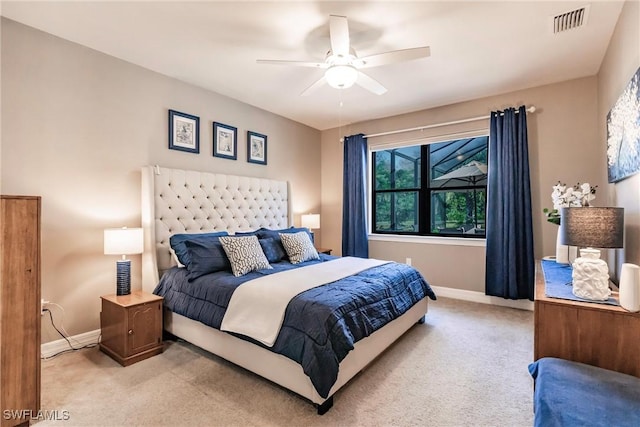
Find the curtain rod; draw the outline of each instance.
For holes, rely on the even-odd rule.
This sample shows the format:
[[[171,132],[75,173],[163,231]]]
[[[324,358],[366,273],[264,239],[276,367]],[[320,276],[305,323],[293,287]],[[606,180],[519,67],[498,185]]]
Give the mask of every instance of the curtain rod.
[[[370,138],[395,134],[409,132],[450,125],[471,122],[490,118],[490,114],[485,116],[480,116],[466,119],[458,120],[447,122],[428,125],[417,127],[385,132],[367,135],[363,136],[366,138]],[[531,106],[526,108],[526,112],[532,113],[536,111],[536,106]]]
[[[421,136],[421,137],[414,138],[401,140],[395,140],[381,143],[371,147],[371,151],[376,151],[379,149],[383,149],[389,147],[394,147],[401,144],[414,143],[424,141],[430,137]],[[453,136],[461,138],[468,134],[477,134],[482,131],[485,131],[485,129],[474,129],[467,131],[439,134],[438,133],[437,138]]]

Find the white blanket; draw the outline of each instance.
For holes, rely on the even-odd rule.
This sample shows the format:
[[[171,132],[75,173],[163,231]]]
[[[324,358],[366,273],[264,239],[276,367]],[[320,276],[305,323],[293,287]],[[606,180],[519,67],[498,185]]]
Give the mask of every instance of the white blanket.
[[[220,330],[238,333],[252,338],[270,347],[274,344],[280,330],[289,301],[297,295],[309,289],[333,282],[376,266],[390,262],[352,257],[344,257],[337,259],[277,273],[251,280],[240,285],[234,292],[224,316]]]

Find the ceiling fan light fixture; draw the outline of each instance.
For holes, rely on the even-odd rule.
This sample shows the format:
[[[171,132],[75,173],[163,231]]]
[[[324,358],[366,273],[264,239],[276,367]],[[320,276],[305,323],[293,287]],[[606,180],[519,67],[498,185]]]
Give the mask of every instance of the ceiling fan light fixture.
[[[326,70],[325,75],[325,79],[330,86],[337,89],[345,89],[351,87],[356,82],[358,75],[356,68],[350,65],[333,65]]]

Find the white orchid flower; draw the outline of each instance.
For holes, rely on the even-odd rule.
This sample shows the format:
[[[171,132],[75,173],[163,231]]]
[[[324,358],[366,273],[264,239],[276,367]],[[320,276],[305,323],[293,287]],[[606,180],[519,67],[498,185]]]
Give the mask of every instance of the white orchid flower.
[[[553,203],[553,208],[557,211],[550,213],[545,209],[546,214],[549,221],[559,224],[558,220],[559,216],[558,210],[564,207],[581,207],[590,205],[590,201],[595,199],[595,194],[597,186],[593,187],[588,183],[581,184],[579,183],[572,187],[568,187],[560,182],[553,186],[551,196]]]
[[[591,185],[588,183],[584,183],[581,185],[582,193],[585,194],[590,194],[592,189],[591,190]]]
[[[575,193],[573,188],[569,186],[563,196],[564,202],[565,207],[569,206],[573,206],[575,200],[577,195]]]

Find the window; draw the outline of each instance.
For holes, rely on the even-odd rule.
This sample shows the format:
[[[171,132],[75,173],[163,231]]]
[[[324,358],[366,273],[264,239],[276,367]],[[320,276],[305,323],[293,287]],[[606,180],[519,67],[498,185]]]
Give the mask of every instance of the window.
[[[488,140],[486,136],[376,151],[372,153],[373,192],[372,197],[373,233],[476,237],[485,237]]]

